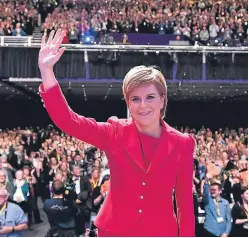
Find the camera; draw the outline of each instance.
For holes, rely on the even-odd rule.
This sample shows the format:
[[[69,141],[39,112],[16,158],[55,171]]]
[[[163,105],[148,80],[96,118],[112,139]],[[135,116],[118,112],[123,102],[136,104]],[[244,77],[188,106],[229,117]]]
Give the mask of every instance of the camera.
[[[65,190],[64,194],[64,198],[68,200],[75,200],[75,183],[74,185],[73,181],[66,181],[64,189]]]

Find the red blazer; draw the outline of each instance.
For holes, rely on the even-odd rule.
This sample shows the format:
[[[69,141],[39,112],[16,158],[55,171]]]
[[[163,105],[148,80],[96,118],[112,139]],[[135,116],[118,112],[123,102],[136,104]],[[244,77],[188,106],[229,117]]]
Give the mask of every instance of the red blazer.
[[[113,116],[106,123],[97,122],[93,119],[80,116],[72,111],[68,105],[58,85],[44,92],[42,84],[40,87],[40,93],[44,101],[44,105],[53,121],[59,128],[70,135],[93,145],[105,151],[107,155],[111,173],[111,179],[110,190],[100,211],[94,224],[101,230],[117,236],[195,236],[194,215],[192,187],[193,183],[193,158],[194,140],[188,135],[183,134],[169,126],[162,120],[163,128],[156,153],[148,170],[146,171],[144,166],[138,133],[134,123],[131,119],[119,119]],[[178,214],[178,218],[175,217],[172,200],[172,193],[174,189],[176,198]]]

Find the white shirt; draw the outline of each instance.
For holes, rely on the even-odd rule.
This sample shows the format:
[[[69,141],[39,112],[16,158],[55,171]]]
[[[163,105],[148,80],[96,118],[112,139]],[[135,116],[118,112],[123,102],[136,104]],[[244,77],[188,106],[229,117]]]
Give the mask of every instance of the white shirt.
[[[77,195],[81,192],[80,187],[80,178],[79,178],[75,181],[74,179],[76,178],[73,178],[75,185],[75,190]]]

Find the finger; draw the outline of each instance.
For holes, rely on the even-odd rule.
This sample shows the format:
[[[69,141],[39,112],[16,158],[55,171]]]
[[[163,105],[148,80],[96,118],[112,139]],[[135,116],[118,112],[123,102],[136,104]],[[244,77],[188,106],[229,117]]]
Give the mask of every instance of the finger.
[[[59,28],[56,32],[56,33],[52,41],[52,44],[55,44],[57,41],[57,37],[58,39],[61,33],[61,29]]]
[[[46,35],[44,34],[43,34],[41,42],[41,48],[44,48],[45,46]]]
[[[56,31],[52,30],[49,36],[49,38],[47,42],[47,45],[51,45],[52,43],[53,37],[55,32]]]
[[[59,38],[57,40],[55,44],[55,48],[58,50],[65,36],[66,32],[65,31],[61,31],[63,32],[61,33]]]
[[[66,49],[66,47],[61,47],[63,48],[60,48],[56,55],[56,60],[58,61]]]

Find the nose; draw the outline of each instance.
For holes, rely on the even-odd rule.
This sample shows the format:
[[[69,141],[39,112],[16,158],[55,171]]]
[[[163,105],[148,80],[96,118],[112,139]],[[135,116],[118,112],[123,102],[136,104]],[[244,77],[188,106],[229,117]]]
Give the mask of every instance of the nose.
[[[141,99],[140,107],[142,108],[146,108],[147,106],[146,100],[145,99]]]

